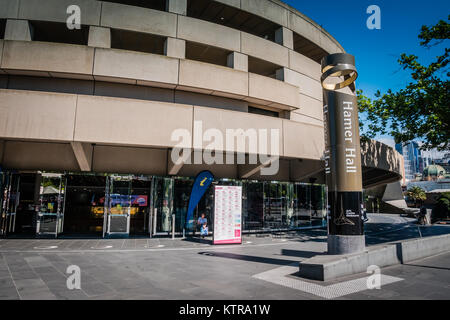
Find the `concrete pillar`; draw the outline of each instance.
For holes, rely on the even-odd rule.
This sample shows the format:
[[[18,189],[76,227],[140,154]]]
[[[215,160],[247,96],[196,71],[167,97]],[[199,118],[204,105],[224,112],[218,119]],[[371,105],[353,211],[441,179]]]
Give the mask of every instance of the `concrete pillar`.
[[[171,39],[170,37],[166,39],[164,47],[164,54],[169,57],[177,58],[181,59],[185,59],[186,45],[186,44],[185,40],[183,40],[172,38]]]
[[[0,140],[0,165],[2,164],[3,160],[4,148],[4,144],[5,144],[3,140]]]
[[[92,26],[91,25],[89,29],[88,46],[92,47],[107,48],[111,48],[111,33],[110,28],[107,28]]]
[[[174,13],[185,16],[187,12],[187,0],[167,0],[166,3],[166,10],[169,12]]]
[[[285,27],[281,27],[275,31],[275,42],[288,48],[293,50],[294,47],[293,42],[293,32]]]
[[[284,67],[283,68],[277,69],[276,72],[276,79],[285,82],[289,84],[294,85],[299,87],[300,86],[300,82],[298,77],[298,73],[294,71]]]
[[[88,172],[91,171],[92,165],[92,155],[93,149],[92,145],[84,143],[78,142],[71,142],[71,144],[74,154],[79,166],[80,170],[84,172]]]
[[[227,62],[227,66],[234,69],[242,71],[248,72],[248,56],[237,52],[233,52],[228,55]]]
[[[7,19],[4,37],[5,40],[32,41],[32,26],[30,25],[28,20],[21,20]]]
[[[277,69],[276,72],[276,79],[282,81],[293,84],[292,81],[290,81],[293,75],[291,70],[288,69],[283,67],[284,68]]]

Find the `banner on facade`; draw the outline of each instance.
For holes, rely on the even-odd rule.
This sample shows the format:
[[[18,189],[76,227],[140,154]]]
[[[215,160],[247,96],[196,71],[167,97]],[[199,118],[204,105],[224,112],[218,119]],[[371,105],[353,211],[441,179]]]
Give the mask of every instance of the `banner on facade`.
[[[215,186],[215,193],[214,218],[214,231],[213,244],[241,244],[242,242],[241,230],[242,220],[242,186]]]
[[[186,220],[186,227],[188,228],[193,225],[193,214],[195,209],[214,179],[213,174],[209,171],[201,171],[197,176],[194,182],[191,193],[189,201],[188,210]]]

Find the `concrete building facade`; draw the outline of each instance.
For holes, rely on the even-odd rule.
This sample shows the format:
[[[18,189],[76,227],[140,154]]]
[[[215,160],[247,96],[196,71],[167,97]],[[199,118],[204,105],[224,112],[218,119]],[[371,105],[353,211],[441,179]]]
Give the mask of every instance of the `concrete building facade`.
[[[312,226],[315,217],[321,226],[326,214],[323,153],[324,147],[323,105],[320,60],[326,55],[344,51],[341,45],[319,25],[296,10],[277,0],[161,0],[149,1],[127,0],[0,0],[0,159],[2,186],[2,233],[58,234],[94,232],[103,235],[138,233],[149,235],[180,233],[186,228],[184,219],[192,178],[203,169],[211,170],[219,183],[243,185],[244,189],[244,230],[271,230]],[[227,130],[276,131],[278,149],[265,152],[237,144],[217,146],[213,149],[236,158],[242,154],[246,160],[255,154],[271,154],[279,157],[279,171],[271,176],[261,175],[261,169],[268,166],[267,162],[223,164],[173,162],[171,155],[173,149],[180,146],[190,151],[190,159],[210,148],[202,135],[209,128],[226,136]],[[398,179],[401,171],[398,152],[388,150],[392,156],[384,167],[374,158],[366,157],[364,173],[369,185]],[[212,193],[198,207],[210,217]],[[179,129],[189,133],[190,140],[181,142],[172,136]],[[120,201],[127,196],[127,205]]]

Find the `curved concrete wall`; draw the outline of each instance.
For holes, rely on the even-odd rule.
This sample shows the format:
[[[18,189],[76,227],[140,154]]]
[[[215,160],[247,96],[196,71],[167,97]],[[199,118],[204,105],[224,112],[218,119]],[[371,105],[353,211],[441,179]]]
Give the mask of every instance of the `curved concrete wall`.
[[[66,23],[68,6],[74,4],[81,8],[81,24],[90,27],[89,47],[55,43],[41,43],[32,41],[18,42],[24,38],[6,32],[3,57],[0,69],[8,74],[19,74],[88,79],[162,87],[167,87],[246,100],[254,104],[292,111],[292,117],[294,121],[301,116],[303,120],[310,118],[315,123],[319,123],[322,97],[319,88],[320,67],[318,63],[294,51],[292,47],[292,33],[296,32],[329,53],[342,52],[342,47],[319,26],[295,10],[278,1],[257,0],[235,1],[218,1],[281,25],[283,36],[277,43],[234,29],[195,18],[185,16],[185,10],[174,10],[184,13],[168,12],[103,1],[89,0],[0,0],[0,19],[7,19],[7,31],[16,22],[41,21]],[[242,59],[255,58],[278,65],[277,81],[249,73],[241,68],[219,68],[214,65],[206,65],[184,59],[184,52],[177,54],[183,47],[185,40],[227,50],[231,53],[241,54]],[[132,31],[168,37],[171,49],[173,40],[181,40],[181,49],[167,50],[167,57],[151,54],[112,49],[104,47],[111,29]],[[181,8],[187,1],[179,0],[168,0],[172,8]],[[214,74],[216,81],[211,81],[210,74]],[[195,77],[191,75],[192,69],[196,70]]]
[[[375,140],[371,140],[361,143],[361,148],[362,158],[361,164],[364,168],[363,174],[364,188],[370,188],[379,185],[400,180],[404,173],[404,165],[403,156],[397,152],[394,148]]]
[[[203,121],[204,129],[215,128],[223,133],[228,129],[278,129],[281,161],[280,174],[269,179],[302,180],[322,171],[323,135],[321,72],[319,63],[294,50],[294,36],[299,35],[327,53],[344,52],[343,48],[321,27],[294,9],[277,0],[220,0],[216,1],[264,19],[279,27],[274,41],[219,24],[187,16],[186,0],[167,0],[167,10],[163,11],[104,1],[87,0],[0,0],[0,19],[6,19],[5,39],[0,40],[0,164],[20,169],[128,171],[122,162],[113,159],[129,159],[127,167],[141,173],[170,174],[177,173],[166,154],[176,143],[169,138],[175,129],[185,129],[193,136],[194,121]],[[33,24],[54,23],[55,33],[66,27],[67,7],[75,4],[81,8],[81,23],[88,36],[85,44],[72,44],[61,41],[34,41]],[[164,41],[164,53],[133,51],[134,49],[112,47],[113,32],[132,32]],[[226,66],[186,58],[187,44],[199,45],[227,54]],[[214,173],[224,177],[259,177],[255,166],[223,166]],[[81,169],[78,155],[68,161],[72,145],[78,143],[91,150],[91,166]],[[249,106],[279,113],[279,118],[249,113]],[[250,65],[256,61],[270,69],[268,74],[249,72]],[[185,166],[179,173],[191,175],[202,168]],[[236,147],[222,150],[234,153],[249,152]],[[295,167],[292,161],[303,160],[302,168]],[[185,147],[198,148],[191,140]],[[47,151],[35,156],[40,147]],[[152,164],[145,160],[153,156]]]

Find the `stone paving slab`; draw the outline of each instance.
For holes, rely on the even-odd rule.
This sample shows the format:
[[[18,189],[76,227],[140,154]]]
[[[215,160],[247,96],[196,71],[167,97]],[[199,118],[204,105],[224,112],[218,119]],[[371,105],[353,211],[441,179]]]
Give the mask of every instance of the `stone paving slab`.
[[[312,230],[294,235],[290,234],[282,237],[266,237],[246,236],[242,245],[218,246],[178,239],[32,239],[0,239],[0,299],[195,299],[199,300],[220,299],[231,300],[254,299],[276,299],[287,300],[320,298],[310,294],[257,279],[253,275],[301,261],[326,251],[326,230]],[[369,290],[346,296],[340,299],[397,299],[404,298],[450,299],[450,253],[422,261],[382,269],[383,274],[406,279],[398,283],[389,284],[380,290]],[[391,216],[384,218],[378,216],[367,227],[367,238],[377,239],[377,232],[388,239],[395,239],[400,232],[409,238],[418,228],[403,217]],[[81,290],[68,290],[66,268],[71,265],[78,265],[81,270]],[[448,226],[443,229],[429,228],[423,233],[450,232]]]

